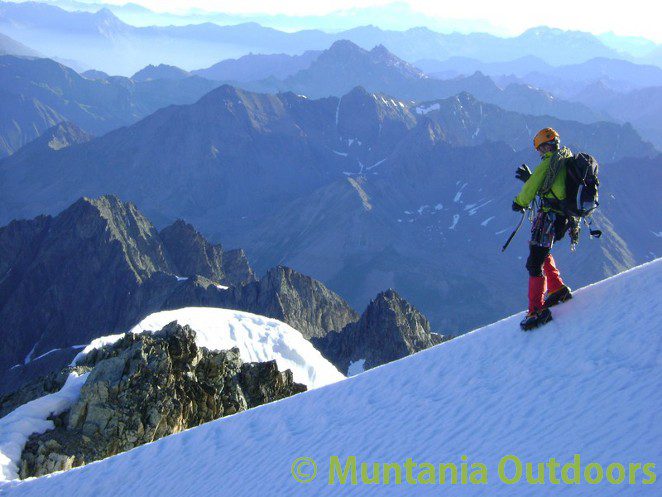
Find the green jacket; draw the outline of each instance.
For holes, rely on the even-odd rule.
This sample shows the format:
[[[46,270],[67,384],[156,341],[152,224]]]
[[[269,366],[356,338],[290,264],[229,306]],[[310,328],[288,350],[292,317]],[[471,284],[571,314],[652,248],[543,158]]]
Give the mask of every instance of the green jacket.
[[[549,169],[551,164],[557,165],[558,160],[567,158],[572,156],[572,152],[566,146],[555,152],[549,152],[544,155],[541,162],[535,169],[531,176],[525,183],[514,201],[519,205],[526,208],[536,196],[542,193],[543,197],[552,199],[563,200],[566,196],[565,186],[566,174],[566,169],[562,162],[558,165],[559,169],[552,183],[550,190],[545,193],[541,192],[550,186],[545,184]],[[545,207],[544,210],[549,210],[549,207]]]

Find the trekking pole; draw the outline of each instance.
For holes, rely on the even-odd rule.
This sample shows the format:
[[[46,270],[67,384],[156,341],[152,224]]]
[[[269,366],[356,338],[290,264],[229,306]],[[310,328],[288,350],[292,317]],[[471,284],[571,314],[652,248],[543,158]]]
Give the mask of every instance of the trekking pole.
[[[526,216],[526,210],[524,210],[523,212],[522,210],[522,215],[520,220],[515,229],[511,234],[502,248],[502,253],[506,250],[510,243],[521,227]]]

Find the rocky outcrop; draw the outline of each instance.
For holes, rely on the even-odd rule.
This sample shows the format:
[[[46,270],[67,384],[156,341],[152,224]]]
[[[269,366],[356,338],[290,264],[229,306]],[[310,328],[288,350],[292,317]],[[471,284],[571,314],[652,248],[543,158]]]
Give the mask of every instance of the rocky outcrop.
[[[222,267],[222,250],[220,246],[211,244],[191,225],[180,219],[164,229],[158,234],[171,257],[172,262],[182,276],[200,275],[210,279],[219,281],[224,278]]]
[[[223,281],[233,285],[238,285],[252,282],[256,280],[253,270],[250,265],[246,254],[243,249],[235,249],[224,252],[223,257],[222,268],[224,275]]]
[[[23,450],[20,468],[20,478],[42,475],[78,466],[113,455],[215,419],[305,391],[305,385],[295,383],[290,370],[279,372],[275,361],[260,363],[243,363],[236,348],[224,351],[210,351],[195,344],[195,330],[172,323],[156,333],[127,334],[114,344],[91,352],[75,366],[81,372],[89,372],[78,401],[68,410],[54,418],[55,429],[31,437]]]
[[[176,271],[183,276],[190,276],[199,275],[225,285],[239,285],[251,282],[255,280],[253,272],[249,265],[243,250],[236,250],[225,253],[220,245],[212,245],[191,225],[182,220],[178,220],[158,233],[170,257]]]
[[[253,284],[233,289],[231,299],[236,308],[275,318],[287,323],[299,331],[307,338],[325,336],[329,331],[342,329],[346,324],[358,320],[358,315],[345,300],[330,290],[320,282],[285,266],[279,266],[268,271],[265,276]]]
[[[393,361],[440,343],[449,338],[430,331],[430,323],[422,314],[393,290],[389,290],[379,294],[370,304],[357,322],[349,324],[339,332],[332,332],[323,337],[310,339],[317,349],[344,374],[351,374]],[[352,371],[351,364],[356,363],[357,370]]]

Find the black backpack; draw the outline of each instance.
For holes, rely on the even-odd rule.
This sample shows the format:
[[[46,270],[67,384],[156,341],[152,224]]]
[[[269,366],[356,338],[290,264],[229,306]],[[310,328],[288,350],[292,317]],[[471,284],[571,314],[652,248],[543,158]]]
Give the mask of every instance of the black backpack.
[[[591,214],[599,205],[598,196],[599,181],[598,176],[599,165],[596,159],[590,155],[582,152],[575,155],[565,160],[567,172],[565,185],[566,191],[566,198],[563,204],[563,209],[568,215],[581,218],[590,216]]]

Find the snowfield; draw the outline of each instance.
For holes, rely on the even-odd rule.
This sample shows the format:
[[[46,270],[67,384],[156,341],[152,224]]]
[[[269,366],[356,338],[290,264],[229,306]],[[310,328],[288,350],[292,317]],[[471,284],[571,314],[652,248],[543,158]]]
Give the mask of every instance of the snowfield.
[[[660,483],[643,484],[660,471],[662,448],[662,364],[660,352],[662,323],[662,260],[657,260],[576,292],[575,299],[554,309],[554,322],[528,334],[518,330],[519,314],[425,351],[337,383],[200,426],[88,466],[42,478],[5,484],[0,493],[13,496],[231,496],[422,496],[652,496],[661,495]],[[486,469],[486,484],[418,483],[423,462],[430,463],[433,471],[442,463],[455,463],[461,476],[463,469],[475,470],[480,462]],[[359,465],[357,485],[328,484],[333,455],[344,465],[352,455],[359,462],[376,463],[381,484],[363,484]],[[498,465],[506,455],[514,455],[523,463],[550,463],[532,468],[534,477],[540,468],[545,485],[529,485],[523,472],[520,482],[510,485],[501,482]],[[620,471],[617,462],[624,470],[623,482],[587,484],[584,471],[591,462]],[[551,478],[552,457],[560,467],[572,461],[579,454],[580,484],[550,483],[562,473],[559,468]],[[317,461],[316,479],[308,483],[298,483],[291,474],[294,461],[304,456]],[[381,463],[399,463],[402,473],[402,484],[393,483],[397,470],[382,470]],[[405,476],[407,457],[416,462],[411,483]],[[302,478],[313,473],[306,461],[296,464]],[[506,477],[515,475],[513,458],[506,466]],[[383,484],[383,474],[391,474],[391,484]],[[368,465],[366,476],[373,476],[373,464]]]

